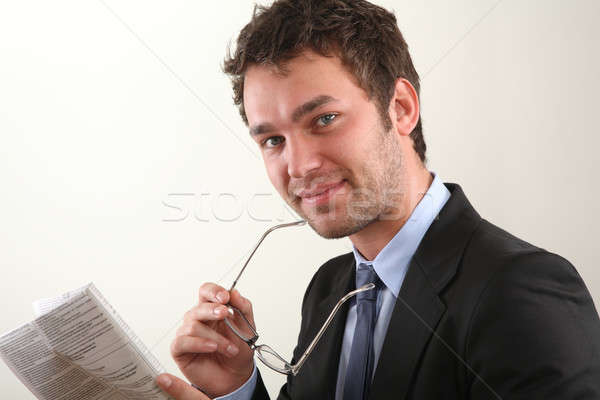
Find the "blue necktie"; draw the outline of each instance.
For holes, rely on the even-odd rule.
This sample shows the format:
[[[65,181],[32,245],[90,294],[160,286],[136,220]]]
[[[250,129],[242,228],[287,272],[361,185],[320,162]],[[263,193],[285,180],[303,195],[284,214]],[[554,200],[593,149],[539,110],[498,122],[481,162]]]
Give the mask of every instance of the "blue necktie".
[[[371,265],[361,263],[358,268],[356,274],[356,282],[357,288],[372,282],[376,284],[376,288],[360,293],[356,296],[357,308],[357,320],[351,350],[350,357],[347,368],[344,386],[344,400],[364,400],[368,398],[369,391],[374,365],[373,335],[376,319],[376,310],[377,296],[380,285],[379,280],[376,273]]]

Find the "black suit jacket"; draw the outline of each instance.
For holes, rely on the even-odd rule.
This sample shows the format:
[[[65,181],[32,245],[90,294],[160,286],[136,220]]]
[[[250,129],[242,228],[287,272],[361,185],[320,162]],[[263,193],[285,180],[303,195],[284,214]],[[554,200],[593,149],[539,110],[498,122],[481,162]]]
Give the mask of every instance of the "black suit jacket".
[[[565,259],[521,240],[481,218],[468,201],[459,185],[445,184],[452,195],[424,236],[411,262],[392,314],[371,388],[370,399],[600,399],[600,322],[590,294],[573,266]],[[351,252],[328,261],[315,274],[306,291],[302,308],[302,324],[293,360],[299,358],[339,299],[354,287],[355,261]],[[297,376],[288,378],[279,395],[279,399],[334,399],[338,366],[347,310],[347,305],[336,318]],[[269,399],[260,378],[253,399]]]

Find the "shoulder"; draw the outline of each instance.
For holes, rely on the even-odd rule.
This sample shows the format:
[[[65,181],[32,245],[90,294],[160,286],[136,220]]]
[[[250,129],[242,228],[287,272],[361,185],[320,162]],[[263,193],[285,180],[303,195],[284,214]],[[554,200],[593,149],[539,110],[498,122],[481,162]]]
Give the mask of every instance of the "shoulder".
[[[543,333],[548,340],[552,334],[555,340],[574,341],[566,339],[579,331],[581,338],[590,334],[585,332],[599,332],[598,316],[592,298],[576,268],[564,257],[529,243],[483,219],[465,249],[454,281],[441,296],[454,316],[463,321],[467,329],[467,347],[481,345],[501,332],[505,333],[510,340],[519,337],[534,341]]]
[[[590,337],[599,332],[598,316],[591,296],[582,279],[572,264],[561,256],[526,242],[493,225],[486,221],[482,230],[474,236],[471,251],[471,264],[466,268],[483,270],[484,279],[480,282],[479,291],[471,318],[469,343],[473,345],[478,342],[482,344],[494,336],[493,332],[504,332],[511,341],[520,339],[529,344],[524,352],[531,351],[538,351],[540,356],[545,351],[559,351],[556,345],[563,343],[559,348],[573,350],[569,345],[576,347],[588,341],[588,350],[598,351],[598,340]]]
[[[528,284],[541,284],[549,280],[561,282],[561,285],[566,286],[572,285],[574,290],[584,285],[581,278],[572,264],[561,256],[534,245],[519,238],[489,222],[484,219],[473,234],[471,239],[465,249],[461,264],[461,273],[470,278],[482,291],[491,290],[523,281]]]
[[[340,273],[345,272],[354,265],[354,256],[352,252],[349,252],[330,259],[321,265],[313,277],[314,281],[318,278],[323,278],[328,279],[339,275]]]
[[[502,393],[510,393],[514,388],[509,385],[511,377],[522,377],[521,390],[528,391],[535,387],[544,388],[544,398],[554,398],[550,389],[574,390],[562,398],[575,398],[574,393],[597,378],[600,372],[600,322],[590,294],[574,266],[565,258],[524,241],[488,222],[484,221],[475,233],[464,254],[463,272],[472,277],[468,281],[470,285],[462,285],[463,294],[471,290],[467,306],[468,324],[465,346],[466,362]]]
[[[498,312],[515,307],[519,308],[510,310],[511,315],[515,316],[520,312],[525,312],[528,306],[535,302],[537,311],[550,304],[554,306],[569,304],[576,306],[584,304],[588,307],[594,308],[592,299],[582,279],[573,265],[561,256],[529,243],[484,220],[483,220],[465,249],[459,272],[462,278],[455,289],[454,295],[473,305],[471,317],[475,320],[491,308]]]
[[[585,305],[594,308],[592,298],[576,268],[564,257],[535,246],[515,237],[497,227],[493,227],[474,238],[475,244],[465,255],[469,257],[469,261],[464,263],[464,267],[472,273],[479,268],[482,279],[478,283],[479,291],[473,316],[474,320],[491,311],[499,312],[506,309],[510,315],[516,317],[529,311],[542,312],[547,311],[558,317],[563,310],[570,315],[577,311],[577,307]],[[527,309],[533,307],[532,311]]]
[[[320,266],[313,276],[306,289],[303,301],[303,305],[306,303],[308,298],[312,299],[326,297],[329,293],[333,282],[338,281],[342,276],[347,274],[354,265],[354,256],[352,251],[330,259]]]

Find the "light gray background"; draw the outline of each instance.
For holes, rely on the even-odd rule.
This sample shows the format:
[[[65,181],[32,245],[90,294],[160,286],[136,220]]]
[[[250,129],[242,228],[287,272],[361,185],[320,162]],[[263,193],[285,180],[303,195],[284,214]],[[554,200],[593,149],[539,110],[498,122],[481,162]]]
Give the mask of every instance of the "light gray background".
[[[226,46],[249,19],[253,3],[244,1],[36,1],[2,2],[0,6],[0,227],[1,304],[0,332],[8,331],[32,319],[31,302],[40,297],[52,296],[93,281],[171,373],[178,372],[168,353],[180,317],[195,302],[198,285],[211,279],[228,286],[241,261],[263,230],[272,224],[293,219],[271,187],[257,151],[232,104],[229,82],[219,70]],[[600,143],[597,126],[600,59],[598,55],[600,4],[597,0],[493,0],[419,1],[381,0],[376,2],[395,11],[422,79],[422,112],[431,168],[447,182],[458,182],[483,217],[524,239],[566,257],[579,269],[598,305],[600,298],[600,274],[597,269],[598,191],[594,168]],[[241,292],[253,300],[263,340],[290,357],[297,336],[300,304],[304,288],[320,263],[351,248],[347,240],[325,241],[305,227],[275,233],[261,248],[240,285]],[[34,398],[0,362],[2,398],[25,399]],[[270,392],[276,393],[284,378],[262,369]]]

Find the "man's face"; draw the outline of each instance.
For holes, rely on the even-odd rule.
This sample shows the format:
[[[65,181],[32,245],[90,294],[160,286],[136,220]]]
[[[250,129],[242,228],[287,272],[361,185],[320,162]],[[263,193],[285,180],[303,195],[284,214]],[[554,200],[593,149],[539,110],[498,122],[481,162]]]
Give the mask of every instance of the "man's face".
[[[336,238],[354,234],[369,224],[391,213],[390,207],[401,198],[402,152],[398,137],[393,130],[386,132],[375,104],[336,57],[325,57],[306,51],[285,65],[285,74],[270,66],[251,66],[245,75],[244,104],[251,135],[260,147],[269,178],[284,200],[323,237]]]

